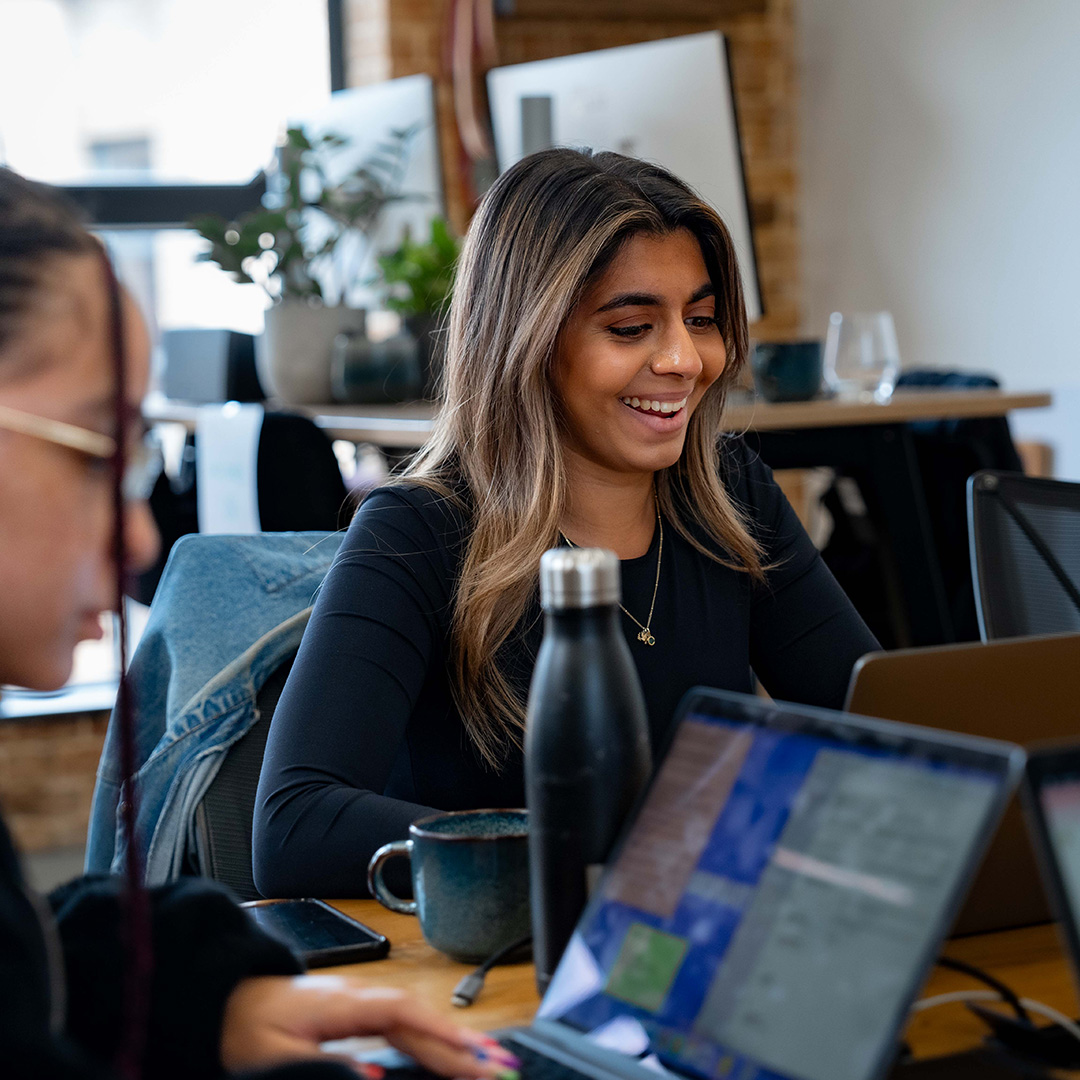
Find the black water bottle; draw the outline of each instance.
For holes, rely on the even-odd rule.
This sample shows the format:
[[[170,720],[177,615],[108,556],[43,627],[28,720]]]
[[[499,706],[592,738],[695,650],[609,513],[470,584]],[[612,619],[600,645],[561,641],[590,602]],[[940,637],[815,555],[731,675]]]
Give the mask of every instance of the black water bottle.
[[[584,907],[595,872],[605,863],[617,834],[651,772],[651,753],[645,704],[638,676],[619,624],[620,566],[614,552],[593,548],[555,548],[544,553],[540,566],[541,603],[545,612],[545,631],[531,682],[525,736],[525,774],[528,811],[533,943],[538,988],[543,994]]]

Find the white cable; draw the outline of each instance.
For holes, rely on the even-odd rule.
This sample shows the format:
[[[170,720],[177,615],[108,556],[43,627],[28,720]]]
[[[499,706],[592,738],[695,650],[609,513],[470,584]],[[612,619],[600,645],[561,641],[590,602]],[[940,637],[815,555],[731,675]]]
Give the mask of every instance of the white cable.
[[[1026,998],[1021,998],[1020,1003],[1027,1009],[1042,1015],[1053,1021],[1066,1031],[1075,1039],[1080,1041],[1080,1027],[1076,1022],[1052,1007],[1040,1002]]]
[[[1003,1000],[1001,996],[997,991],[989,990],[966,990],[944,993],[920,1000],[913,1004],[910,1011],[916,1013],[941,1005],[957,1002],[978,1001],[998,1001]]]
[[[910,1012],[917,1013],[941,1005],[957,1002],[982,1001],[1004,1001],[1000,994],[991,990],[971,990],[944,993],[923,999],[913,1004]],[[1080,1025],[1061,1012],[1046,1004],[1029,998],[1020,998],[1019,1002],[1025,1009],[1039,1014],[1051,1020],[1080,1043]]]

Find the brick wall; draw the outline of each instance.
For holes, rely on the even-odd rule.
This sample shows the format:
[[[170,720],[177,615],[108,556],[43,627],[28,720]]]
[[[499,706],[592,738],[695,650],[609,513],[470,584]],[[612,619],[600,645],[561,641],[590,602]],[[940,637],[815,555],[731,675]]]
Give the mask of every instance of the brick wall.
[[[366,85],[391,79],[391,63],[389,42],[390,10],[391,0],[349,0],[346,31],[346,69],[353,85]]]
[[[558,14],[573,6],[548,0],[533,0],[519,4],[520,17],[497,19],[499,63],[514,63],[713,29],[726,33],[730,44],[736,100],[744,152],[759,272],[767,315],[755,328],[756,336],[767,339],[791,336],[800,330],[800,302],[797,140],[798,97],[794,33],[794,0],[670,0],[665,4],[601,4],[605,11],[665,10],[664,18],[573,18]],[[350,63],[349,80],[356,85],[425,71],[436,79],[444,175],[450,216],[459,229],[465,226],[471,203],[468,176],[454,126],[445,52],[450,0],[350,0],[348,35]],[[372,49],[383,56],[378,64],[370,59]],[[576,7],[589,13],[590,0]]]
[[[25,852],[77,846],[85,842],[93,785],[108,721],[107,712],[74,716],[0,723],[0,806],[18,848]]]

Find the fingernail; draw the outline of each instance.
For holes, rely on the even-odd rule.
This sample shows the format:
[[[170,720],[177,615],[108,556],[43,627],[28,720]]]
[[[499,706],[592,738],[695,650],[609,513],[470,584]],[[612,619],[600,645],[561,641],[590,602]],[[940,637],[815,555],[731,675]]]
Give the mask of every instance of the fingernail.
[[[515,1069],[506,1069],[498,1072],[496,1080],[520,1080],[520,1073]]]
[[[376,1063],[360,1063],[359,1068],[360,1074],[367,1080],[384,1080],[386,1073],[386,1069]]]
[[[479,1048],[475,1049],[474,1056],[480,1061],[494,1060],[501,1064],[507,1065],[517,1069],[521,1068],[522,1062],[514,1055],[500,1047],[496,1046],[491,1049]]]

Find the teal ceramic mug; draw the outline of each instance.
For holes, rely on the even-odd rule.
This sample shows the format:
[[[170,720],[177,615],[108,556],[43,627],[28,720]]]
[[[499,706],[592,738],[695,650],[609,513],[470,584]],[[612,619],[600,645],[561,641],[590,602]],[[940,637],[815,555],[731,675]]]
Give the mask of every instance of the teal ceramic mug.
[[[779,402],[811,400],[820,391],[823,371],[822,342],[815,340],[773,343],[757,343],[751,353],[751,368],[758,393],[768,401]]]
[[[408,840],[392,842],[375,851],[368,868],[368,886],[374,898],[391,910],[417,916],[424,939],[436,949],[464,962],[479,962],[530,933],[527,812],[523,810],[486,809],[433,814],[411,823]],[[414,899],[410,902],[392,894],[383,879],[383,868],[390,858],[409,857]]]

